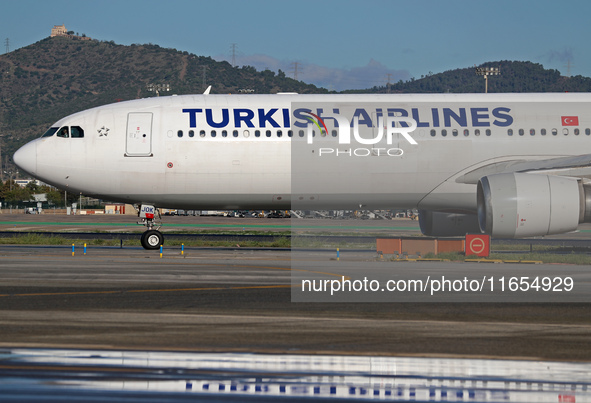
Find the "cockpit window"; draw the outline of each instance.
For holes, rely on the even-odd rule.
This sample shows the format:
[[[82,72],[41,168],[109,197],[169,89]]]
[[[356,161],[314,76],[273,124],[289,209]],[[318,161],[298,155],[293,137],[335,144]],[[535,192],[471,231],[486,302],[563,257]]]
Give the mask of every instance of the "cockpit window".
[[[69,129],[67,126],[65,127],[60,128],[58,132],[57,133],[57,137],[68,138],[69,136]]]
[[[57,132],[56,136],[58,137],[67,138],[71,137],[72,138],[84,138],[84,131],[81,127],[75,126],[69,127],[65,126],[60,128],[53,127],[47,130],[47,132],[41,137],[51,137]]]
[[[55,127],[51,127],[44,133],[42,137],[50,137],[54,135],[55,133],[59,128]]]
[[[71,128],[71,137],[74,138],[83,138],[84,136],[84,132],[82,128],[81,127],[73,126]]]

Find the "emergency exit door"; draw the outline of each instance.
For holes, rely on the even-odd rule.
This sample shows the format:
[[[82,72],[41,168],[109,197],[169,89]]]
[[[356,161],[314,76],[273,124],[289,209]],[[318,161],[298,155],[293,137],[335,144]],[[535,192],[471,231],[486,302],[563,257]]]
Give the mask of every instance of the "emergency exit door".
[[[152,113],[144,112],[138,112],[136,113],[129,113],[128,116],[126,138],[126,156],[143,157],[152,156]]]

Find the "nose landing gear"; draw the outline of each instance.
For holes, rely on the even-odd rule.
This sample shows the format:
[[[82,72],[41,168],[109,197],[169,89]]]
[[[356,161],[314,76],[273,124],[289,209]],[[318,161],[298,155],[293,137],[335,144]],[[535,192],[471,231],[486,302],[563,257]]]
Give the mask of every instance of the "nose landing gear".
[[[148,230],[143,233],[141,237],[141,243],[143,248],[149,250],[154,250],[159,249],[162,244],[163,246],[164,240],[163,234],[160,231],[151,229],[153,230]]]
[[[161,222],[156,222],[156,213],[158,216],[158,220],[160,220],[160,213],[154,206],[148,205],[140,205],[138,216],[141,220],[137,224],[146,226],[147,230],[141,235],[141,244],[144,249],[151,250],[159,249],[164,242],[163,234],[158,230],[161,226]]]

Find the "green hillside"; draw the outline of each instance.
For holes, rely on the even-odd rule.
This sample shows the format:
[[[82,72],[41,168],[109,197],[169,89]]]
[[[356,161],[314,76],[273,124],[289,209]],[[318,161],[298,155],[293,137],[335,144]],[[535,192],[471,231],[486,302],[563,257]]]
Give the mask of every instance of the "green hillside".
[[[579,76],[569,77],[561,76],[559,71],[551,69],[546,69],[540,64],[529,62],[506,61],[484,63],[477,67],[496,67],[500,69],[500,76],[489,76],[488,92],[501,93],[528,92],[591,92],[591,78]],[[365,90],[347,92],[382,93],[480,93],[484,92],[485,86],[484,77],[476,75],[474,67],[451,70],[436,74],[429,74],[420,78]]]
[[[23,143],[42,134],[50,124],[67,115],[93,107],[119,101],[156,96],[148,90],[148,84],[169,84],[171,90],[168,94],[183,94],[202,93],[207,86],[212,85],[212,93],[238,93],[244,90],[255,93],[297,92],[302,93],[327,93],[327,90],[286,77],[283,72],[259,71],[250,66],[232,67],[228,62],[217,62],[211,58],[150,44],[125,46],[109,42],[56,37],[44,39],[34,44],[0,56],[0,141],[2,156],[11,155]],[[481,66],[500,67],[501,75],[489,78],[489,92],[536,92],[591,91],[591,79],[579,76],[569,78],[561,76],[558,71],[544,69],[541,65],[528,62],[490,62]],[[475,68],[462,68],[385,86],[359,91],[347,91],[355,93],[403,93],[484,92],[484,79],[475,74]]]
[[[2,136],[2,155],[12,154],[17,147],[27,141],[42,134],[50,124],[67,115],[92,107],[124,100],[156,96],[147,89],[148,84],[169,84],[171,91],[166,95],[200,93],[208,86],[212,84],[212,93],[237,93],[241,90],[251,90],[256,93],[296,92],[303,93],[321,93],[327,91],[289,78],[282,72],[276,73],[268,70],[259,72],[252,67],[235,68],[226,62],[218,62],[210,58],[148,44],[125,46],[107,42],[56,37],[42,40],[34,44],[0,56],[0,132]]]

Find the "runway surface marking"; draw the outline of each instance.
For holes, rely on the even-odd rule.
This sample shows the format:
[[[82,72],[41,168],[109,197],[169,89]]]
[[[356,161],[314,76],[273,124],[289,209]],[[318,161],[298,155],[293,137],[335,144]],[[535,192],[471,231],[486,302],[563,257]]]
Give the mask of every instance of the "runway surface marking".
[[[156,263],[166,263],[166,265],[189,266],[214,266],[225,267],[261,269],[289,271],[299,271],[308,273],[321,274],[332,276],[349,278],[350,277],[335,273],[317,271],[302,269],[296,269],[289,267],[262,266],[250,265],[245,265],[222,263],[204,263],[182,262],[172,262],[163,258],[155,258],[159,260],[150,263],[158,264]],[[40,255],[37,257],[52,257],[61,259],[62,258],[67,261],[71,261],[72,258],[66,256],[46,255]],[[129,260],[106,260],[110,263],[129,263]],[[31,260],[31,256],[14,257],[11,259],[20,260]],[[104,262],[104,259],[85,258],[85,261],[96,262]],[[280,260],[278,259],[266,259],[269,260]],[[288,261],[291,259],[286,259],[284,260]]]
[[[287,288],[297,287],[297,285],[276,284],[278,285],[239,286],[217,287],[202,287],[180,288],[156,289],[118,290],[92,291],[58,292],[36,293],[0,294],[1,298],[12,297],[52,296],[67,295],[89,295],[139,293],[183,292],[196,291],[233,290],[256,289]],[[204,263],[176,262],[166,261],[166,265],[206,266],[210,267],[215,266],[227,268],[242,268],[289,271],[294,271],[318,274],[349,279],[349,277],[341,274],[302,269],[294,269],[287,267],[265,266],[248,265],[213,263]],[[109,260],[110,263],[129,263],[129,260]],[[94,259],[85,259],[85,261],[104,262],[104,259]],[[50,255],[40,256],[41,257],[63,258],[60,256]],[[13,259],[24,259],[31,260],[30,256],[26,257],[16,257]],[[71,260],[64,257],[62,257],[66,260]],[[159,263],[157,261],[149,263]]]
[[[0,364],[0,370],[39,371],[51,371],[76,372],[81,373],[89,371],[102,372],[125,373],[154,373],[155,371],[150,368],[115,367],[101,366],[69,366],[45,364],[33,365],[14,365]],[[200,371],[196,371],[197,374]]]
[[[0,294],[0,297],[17,297],[40,296],[76,295],[108,294],[142,293],[170,292],[181,291],[201,291],[222,290],[245,289],[259,289],[282,288],[291,288],[291,285],[266,285],[264,286],[258,286],[210,287],[187,288],[177,289],[161,289],[139,290],[126,290],[122,291],[118,290],[102,291],[91,291],[69,292],[36,293],[10,294]]]

